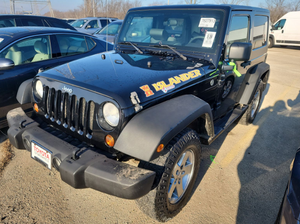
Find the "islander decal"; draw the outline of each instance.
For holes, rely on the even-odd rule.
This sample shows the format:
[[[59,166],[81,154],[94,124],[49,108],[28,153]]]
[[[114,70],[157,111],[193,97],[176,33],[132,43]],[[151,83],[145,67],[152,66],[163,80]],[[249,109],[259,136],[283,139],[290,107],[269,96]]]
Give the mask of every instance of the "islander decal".
[[[168,79],[168,83],[167,85],[164,81],[156,82],[158,83],[153,83],[152,85],[156,91],[156,92],[161,90],[165,93],[169,92],[167,91],[176,87],[175,86],[174,84],[179,84],[188,80],[196,78],[201,76],[201,74],[199,70],[194,70],[187,73],[184,73],[177,76],[172,77]],[[146,85],[139,87],[145,92],[146,98],[155,94],[153,92],[148,85]]]

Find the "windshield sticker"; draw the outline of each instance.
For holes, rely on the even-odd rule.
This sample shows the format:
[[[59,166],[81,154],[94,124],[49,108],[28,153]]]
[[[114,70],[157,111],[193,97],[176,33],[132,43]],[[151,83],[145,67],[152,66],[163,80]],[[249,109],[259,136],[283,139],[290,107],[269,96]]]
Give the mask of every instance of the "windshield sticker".
[[[180,74],[180,75],[169,78],[167,84],[163,81],[157,82],[152,84],[156,92],[161,91],[162,91],[165,93],[166,93],[170,90],[175,88],[175,84],[179,84],[187,81],[194,78],[202,76],[202,75],[199,70],[194,70],[187,73]],[[154,95],[153,91],[152,91],[148,85],[145,85],[140,87],[144,92],[147,98],[148,97]]]
[[[216,32],[212,32],[208,31],[207,33],[206,31],[205,37],[203,42],[202,47],[211,48],[213,44],[216,34]]]
[[[5,38],[0,38],[0,44],[4,39]]]
[[[202,27],[213,28],[215,24],[216,20],[215,18],[201,18],[200,23],[199,21],[199,26],[197,27]]]

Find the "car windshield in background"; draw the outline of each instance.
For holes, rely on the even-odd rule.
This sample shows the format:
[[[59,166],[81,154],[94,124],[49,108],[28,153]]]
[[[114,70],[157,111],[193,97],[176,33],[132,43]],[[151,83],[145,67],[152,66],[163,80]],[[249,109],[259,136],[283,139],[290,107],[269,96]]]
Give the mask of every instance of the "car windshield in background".
[[[113,35],[117,34],[122,24],[110,24],[108,25],[101,30],[95,33],[98,34]]]
[[[74,21],[71,25],[76,28],[80,28],[89,20],[83,19],[78,20]]]
[[[140,45],[138,47],[156,45],[166,45],[174,47],[178,50],[182,50],[186,51],[214,53],[216,52],[217,47],[221,32],[224,32],[224,28],[222,28],[222,24],[224,13],[222,10],[196,9],[187,9],[185,10],[178,10],[175,15],[174,11],[166,10],[144,11],[132,12],[128,14],[124,22],[124,26],[119,36],[118,42],[124,42],[128,41]]]

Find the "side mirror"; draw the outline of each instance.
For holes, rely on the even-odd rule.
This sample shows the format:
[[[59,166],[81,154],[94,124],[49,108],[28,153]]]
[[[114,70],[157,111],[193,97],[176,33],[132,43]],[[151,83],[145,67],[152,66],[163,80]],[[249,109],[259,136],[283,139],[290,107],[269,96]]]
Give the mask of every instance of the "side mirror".
[[[229,60],[233,60],[232,59],[236,61],[245,61],[243,62],[249,61],[252,49],[252,45],[251,43],[235,42],[233,43],[232,43],[229,49]]]
[[[14,62],[10,59],[4,58],[0,58],[0,70],[8,70],[14,67],[15,66]]]
[[[271,30],[275,30],[275,26],[273,24],[271,27]]]
[[[91,27],[91,25],[87,25],[85,29],[90,29]]]

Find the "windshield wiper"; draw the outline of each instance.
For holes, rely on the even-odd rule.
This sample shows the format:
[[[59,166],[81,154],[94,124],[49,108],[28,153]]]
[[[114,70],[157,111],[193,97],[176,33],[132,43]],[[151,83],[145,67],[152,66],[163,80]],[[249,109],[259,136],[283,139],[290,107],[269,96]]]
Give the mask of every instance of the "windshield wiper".
[[[129,41],[125,41],[123,42],[119,42],[119,44],[131,45],[131,46],[135,48],[135,49],[138,53],[143,54],[143,51],[140,50],[136,45],[137,44],[133,44],[133,43]]]
[[[182,54],[177,51],[173,48],[168,45],[164,45],[161,44],[157,45],[150,45],[150,47],[160,47],[167,48],[171,50],[179,56],[184,60],[187,60],[187,57],[186,57]]]

